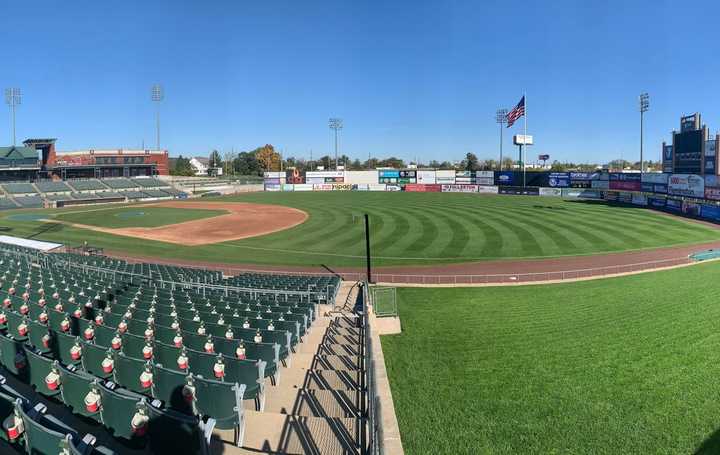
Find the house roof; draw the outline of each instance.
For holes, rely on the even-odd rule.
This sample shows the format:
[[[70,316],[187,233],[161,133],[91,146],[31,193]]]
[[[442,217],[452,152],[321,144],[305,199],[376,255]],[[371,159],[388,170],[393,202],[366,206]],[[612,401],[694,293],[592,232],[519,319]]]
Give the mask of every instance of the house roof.
[[[204,165],[208,165],[209,163],[209,159],[206,157],[194,157],[195,160],[200,163]]]
[[[38,153],[35,148],[29,147],[21,147],[12,146],[8,147],[0,147],[0,158],[11,159],[28,159],[32,158],[37,159],[38,157]]]

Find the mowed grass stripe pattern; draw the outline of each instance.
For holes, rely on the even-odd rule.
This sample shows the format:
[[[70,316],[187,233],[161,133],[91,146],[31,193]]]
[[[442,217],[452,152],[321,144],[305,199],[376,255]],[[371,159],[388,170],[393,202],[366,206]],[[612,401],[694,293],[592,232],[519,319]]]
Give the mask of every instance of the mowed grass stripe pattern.
[[[143,206],[120,207],[101,209],[84,210],[75,208],[67,213],[58,213],[55,218],[62,221],[107,228],[158,227],[227,214],[226,210],[220,210],[189,208],[178,208]]]
[[[715,262],[678,269],[618,278],[555,285],[461,289],[398,289],[403,334],[381,337],[404,447],[407,454],[550,453],[644,454],[649,453],[720,453],[720,288],[717,284],[720,263]]]
[[[591,254],[653,248],[720,240],[720,230],[678,218],[673,218],[639,208],[608,207],[603,204],[563,200],[559,198],[435,193],[299,192],[295,193],[254,193],[208,200],[250,202],[285,205],[301,209],[311,215],[306,222],[291,229],[263,236],[218,244],[190,247],[119,237],[67,227],[49,227],[39,222],[2,220],[10,235],[18,235],[53,241],[87,241],[108,249],[146,256],[243,264],[354,266],[364,266],[364,233],[363,214],[369,213],[371,225],[371,246],[375,265],[426,265],[509,258],[528,258]],[[73,215],[59,215],[74,222],[105,224],[119,222],[108,216],[113,210],[138,210],[134,207],[98,212],[94,206],[85,213],[79,208],[72,208]],[[121,221],[131,224],[180,222],[179,217],[172,220],[165,216],[130,218]],[[41,213],[57,214],[63,211],[40,210]],[[193,214],[192,210],[178,210],[180,214]]]

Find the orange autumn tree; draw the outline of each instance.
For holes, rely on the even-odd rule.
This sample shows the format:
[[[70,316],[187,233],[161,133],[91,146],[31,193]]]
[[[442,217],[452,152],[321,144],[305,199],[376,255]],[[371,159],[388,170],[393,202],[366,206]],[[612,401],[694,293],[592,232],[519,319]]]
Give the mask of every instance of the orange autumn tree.
[[[266,172],[271,171],[280,171],[280,155],[275,151],[273,146],[267,143],[266,145],[255,150],[255,157],[259,164],[262,171]]]

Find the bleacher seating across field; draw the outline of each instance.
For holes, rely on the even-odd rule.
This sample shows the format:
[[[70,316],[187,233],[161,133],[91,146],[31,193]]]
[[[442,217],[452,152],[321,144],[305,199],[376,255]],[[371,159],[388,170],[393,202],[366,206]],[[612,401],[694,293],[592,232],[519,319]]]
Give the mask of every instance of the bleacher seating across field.
[[[17,182],[13,183],[6,183],[2,184],[3,189],[10,194],[33,194],[38,192],[35,188],[31,183],[23,182]]]
[[[165,191],[161,190],[144,189],[143,192],[144,193],[149,197],[154,198],[164,198],[171,197],[171,195]]]
[[[69,185],[77,191],[105,190],[108,188],[98,179],[85,179],[83,180],[68,180],[67,183]]]
[[[43,198],[40,196],[19,196],[14,198],[17,203],[24,208],[38,208],[43,207]]]
[[[132,180],[141,187],[146,188],[150,188],[165,187],[169,186],[167,183],[159,179],[153,178],[136,178]]]
[[[112,189],[136,188],[140,186],[134,180],[123,178],[114,178],[110,179],[103,179],[103,183]]]
[[[36,186],[41,193],[66,192],[72,191],[73,190],[64,183],[66,182],[60,181],[40,180],[35,183]]]
[[[8,198],[4,197],[0,198],[0,210],[11,209],[18,208],[18,207],[12,200]]]

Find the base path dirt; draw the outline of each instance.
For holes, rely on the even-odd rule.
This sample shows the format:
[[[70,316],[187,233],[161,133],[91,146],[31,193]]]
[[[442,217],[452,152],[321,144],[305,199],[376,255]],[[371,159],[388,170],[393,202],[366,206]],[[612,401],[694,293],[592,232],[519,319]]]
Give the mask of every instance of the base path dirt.
[[[203,245],[241,239],[263,235],[287,229],[303,223],[308,217],[307,213],[297,209],[283,206],[248,203],[223,203],[192,201],[173,201],[143,205],[148,206],[188,209],[225,210],[228,214],[151,228],[106,228],[74,223],[68,223],[75,227],[125,236],[192,246]]]

